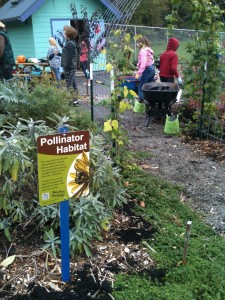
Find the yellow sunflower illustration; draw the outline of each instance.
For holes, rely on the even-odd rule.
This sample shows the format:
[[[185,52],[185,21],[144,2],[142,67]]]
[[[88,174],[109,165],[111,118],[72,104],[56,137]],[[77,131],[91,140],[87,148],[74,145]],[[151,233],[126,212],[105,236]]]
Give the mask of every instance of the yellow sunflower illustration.
[[[72,195],[70,199],[74,199],[81,196],[82,195],[87,195],[89,191],[89,168],[90,166],[88,157],[86,153],[82,152],[81,156],[77,156],[82,158],[80,158],[76,159],[73,167],[75,171],[76,172],[70,172],[69,174],[70,180],[72,177],[72,180],[68,182],[69,194]]]

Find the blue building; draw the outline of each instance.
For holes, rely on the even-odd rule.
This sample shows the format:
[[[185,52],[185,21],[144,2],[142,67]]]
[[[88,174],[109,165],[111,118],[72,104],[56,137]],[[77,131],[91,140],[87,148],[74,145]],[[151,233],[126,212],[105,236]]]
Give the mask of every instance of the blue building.
[[[78,23],[80,18],[81,23],[83,17],[81,11],[82,7],[85,7],[88,14],[89,15],[98,10],[103,12],[107,9],[112,10],[112,4],[107,0],[78,0],[74,1],[70,0],[9,0],[4,6],[0,8],[0,21],[6,24],[6,26],[13,48],[15,58],[19,55],[24,55],[28,58],[29,57],[42,58],[46,57],[47,51],[49,45],[48,38],[57,33],[57,30],[62,30],[64,25],[71,25],[73,21],[70,5],[75,4],[78,11]]]

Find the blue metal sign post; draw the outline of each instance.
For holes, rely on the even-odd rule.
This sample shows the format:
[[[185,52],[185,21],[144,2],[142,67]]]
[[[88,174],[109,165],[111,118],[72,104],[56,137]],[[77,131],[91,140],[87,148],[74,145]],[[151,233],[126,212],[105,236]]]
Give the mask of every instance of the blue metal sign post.
[[[70,246],[69,239],[69,200],[64,200],[66,201],[60,202],[60,229],[61,249],[61,270],[62,282],[66,282],[70,281],[70,249],[69,244]],[[58,131],[60,132],[58,133],[63,133],[68,132],[68,127],[60,127]]]
[[[67,199],[66,201],[60,202],[60,228],[61,248],[61,267],[62,281],[66,282],[70,281],[70,258],[69,239],[69,202]]]

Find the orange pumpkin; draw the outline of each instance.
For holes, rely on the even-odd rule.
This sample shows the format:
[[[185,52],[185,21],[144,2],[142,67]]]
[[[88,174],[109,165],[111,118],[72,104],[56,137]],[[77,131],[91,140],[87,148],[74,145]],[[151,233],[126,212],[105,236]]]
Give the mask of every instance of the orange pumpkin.
[[[25,63],[26,61],[26,57],[24,55],[21,55],[17,56],[17,59],[18,63]]]

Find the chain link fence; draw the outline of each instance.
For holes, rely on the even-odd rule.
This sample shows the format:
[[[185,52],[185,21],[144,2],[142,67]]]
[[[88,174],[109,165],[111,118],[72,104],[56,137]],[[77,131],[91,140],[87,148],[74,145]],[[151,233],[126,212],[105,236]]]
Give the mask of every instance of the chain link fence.
[[[181,42],[177,52],[179,59],[180,69],[182,64],[188,63],[190,56],[186,49],[188,43],[193,42],[197,33],[193,30],[179,29],[168,30],[167,28],[150,27],[129,25],[117,25],[123,32],[130,33],[132,37],[137,34],[146,35],[151,42],[156,60],[164,50],[165,51],[169,37],[174,36]],[[105,71],[106,61],[106,56],[104,56],[94,62],[97,66],[98,71],[95,70],[93,80],[94,84],[93,88],[94,104],[94,117],[100,120],[102,112],[99,108],[99,103],[103,101],[110,103],[110,98],[113,88],[113,81],[112,79],[113,75]],[[197,132],[200,137],[211,139],[218,142],[223,143],[225,142],[225,138],[224,119],[219,119],[215,115],[215,118],[206,116],[202,116],[202,120],[200,120],[201,126],[197,128]],[[136,46],[136,44],[132,38],[131,41],[131,46],[134,50],[132,60],[136,61],[139,50]],[[225,39],[225,33],[221,32],[219,38],[220,47],[224,47]],[[111,25],[106,23],[106,27],[109,33],[107,26]],[[108,112],[110,115],[110,109],[108,105]]]

